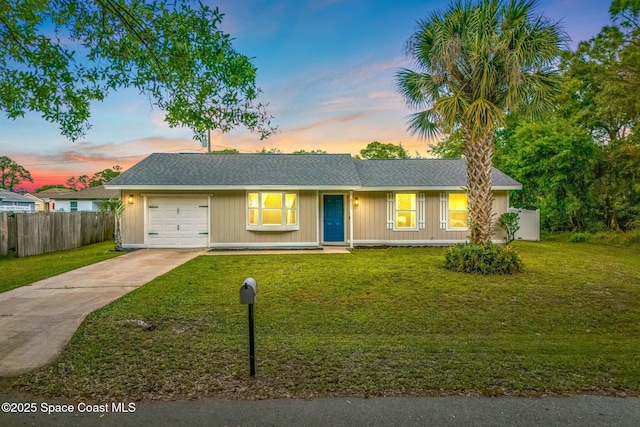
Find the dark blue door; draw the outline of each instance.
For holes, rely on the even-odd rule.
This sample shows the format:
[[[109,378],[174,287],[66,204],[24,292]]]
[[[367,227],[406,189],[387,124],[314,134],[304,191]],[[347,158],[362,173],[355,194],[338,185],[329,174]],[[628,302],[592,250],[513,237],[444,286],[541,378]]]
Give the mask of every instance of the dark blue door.
[[[343,195],[324,195],[324,229],[324,242],[344,242],[344,199]]]

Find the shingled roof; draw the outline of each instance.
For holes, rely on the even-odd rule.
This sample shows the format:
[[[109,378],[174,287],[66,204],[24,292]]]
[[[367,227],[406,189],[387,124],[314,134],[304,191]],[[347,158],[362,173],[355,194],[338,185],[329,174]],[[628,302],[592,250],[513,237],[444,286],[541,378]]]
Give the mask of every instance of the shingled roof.
[[[4,202],[21,203],[35,203],[35,201],[29,198],[17,193],[4,189],[0,189],[0,201]]]
[[[381,189],[394,188],[457,189],[466,185],[466,175],[465,160],[424,159],[382,160],[355,160],[348,154],[312,154],[296,155],[274,154],[205,154],[193,153],[179,154],[155,153],[146,158],[105,185],[107,189],[233,189],[291,187],[303,189]],[[494,189],[521,189],[519,183],[495,168],[492,173]]]
[[[74,192],[74,191],[62,193],[54,198],[57,200],[96,200],[107,199],[119,196],[118,190],[106,189],[104,185],[94,187],[90,187]]]
[[[59,196],[64,195],[71,193],[75,193],[75,191],[68,189],[64,189],[55,187],[47,190],[41,191],[42,192],[33,193],[33,195],[41,199],[55,199]]]
[[[286,155],[276,154],[163,154],[151,155],[108,183],[107,188],[157,187],[178,186],[228,187],[275,186],[318,187],[347,187],[359,186],[360,180],[355,166],[349,154]]]
[[[394,159],[390,160],[354,160],[361,180],[362,188],[387,188],[391,187],[412,188],[458,189],[467,185],[466,168],[466,160],[462,159]],[[492,168],[492,182],[494,189],[521,189],[521,184],[497,169]]]

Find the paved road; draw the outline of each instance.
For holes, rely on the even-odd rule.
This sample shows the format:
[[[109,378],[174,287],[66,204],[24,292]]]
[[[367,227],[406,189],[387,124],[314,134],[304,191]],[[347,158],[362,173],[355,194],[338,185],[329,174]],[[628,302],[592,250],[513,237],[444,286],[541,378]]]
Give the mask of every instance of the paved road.
[[[79,402],[74,403],[73,413],[47,414],[42,412],[42,400],[0,395],[0,402],[36,402],[37,412],[33,414],[0,413],[0,426],[143,426],[294,426],[298,427],[311,426],[476,426],[515,427],[519,426],[608,427],[636,427],[640,425],[640,398],[618,398],[595,396],[528,398],[443,397],[439,398],[376,398],[372,399],[346,398],[303,400],[275,400],[253,401],[213,400],[174,402],[135,403],[130,408],[127,402],[117,402],[131,412],[114,414],[112,406],[115,402],[97,402],[109,407],[109,412],[89,413],[79,411],[82,406]],[[45,405],[61,403],[50,401]]]
[[[0,377],[17,375],[47,364],[55,360],[81,323],[88,314],[191,259],[202,254],[202,250],[145,249],[129,253],[121,256],[84,267],[0,294]]]

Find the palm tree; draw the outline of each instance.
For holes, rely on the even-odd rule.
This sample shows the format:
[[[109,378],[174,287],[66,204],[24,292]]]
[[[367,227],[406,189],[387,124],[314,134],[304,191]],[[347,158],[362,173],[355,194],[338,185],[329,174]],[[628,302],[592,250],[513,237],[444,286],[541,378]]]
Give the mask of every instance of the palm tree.
[[[407,42],[406,51],[413,58],[416,70],[402,69],[396,75],[398,89],[410,107],[418,111],[410,116],[408,126],[413,133],[425,137],[451,133],[458,129],[462,131],[464,142],[463,154],[467,164],[467,190],[472,244],[490,244],[493,199],[491,177],[494,130],[502,125],[507,113],[539,115],[553,106],[553,96],[559,87],[559,75],[554,66],[567,38],[560,26],[541,16],[534,15],[536,0],[484,0],[464,2],[458,0],[445,12],[435,12],[428,20],[418,21],[418,29]]]
[[[125,209],[125,205],[121,198],[114,197],[109,199],[101,201],[98,205],[98,209],[103,212],[113,212],[114,216],[115,226],[114,224],[115,251],[122,251],[123,249],[122,243],[121,222],[121,218],[123,213]]]

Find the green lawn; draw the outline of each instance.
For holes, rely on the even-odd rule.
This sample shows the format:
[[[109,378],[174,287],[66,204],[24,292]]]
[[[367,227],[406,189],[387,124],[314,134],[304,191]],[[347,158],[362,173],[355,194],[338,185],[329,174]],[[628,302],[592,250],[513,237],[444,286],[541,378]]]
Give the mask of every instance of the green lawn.
[[[112,240],[101,243],[90,245],[75,249],[28,257],[18,258],[12,256],[0,257],[0,293],[22,286],[84,266],[118,256],[124,252],[113,252],[114,245]]]
[[[196,398],[207,396],[242,398],[349,396],[441,395],[461,393],[492,395],[516,395],[581,393],[636,394],[640,393],[640,247],[623,248],[585,243],[551,242],[515,242],[525,262],[525,272],[515,276],[475,276],[444,270],[442,248],[415,248],[354,251],[351,255],[201,256],[90,315],[55,364],[21,377],[14,388],[40,395],[97,400]],[[255,306],[257,378],[248,378],[247,308],[238,302],[238,289],[246,276],[257,278],[259,295]],[[158,327],[146,332],[126,319],[142,319]]]

